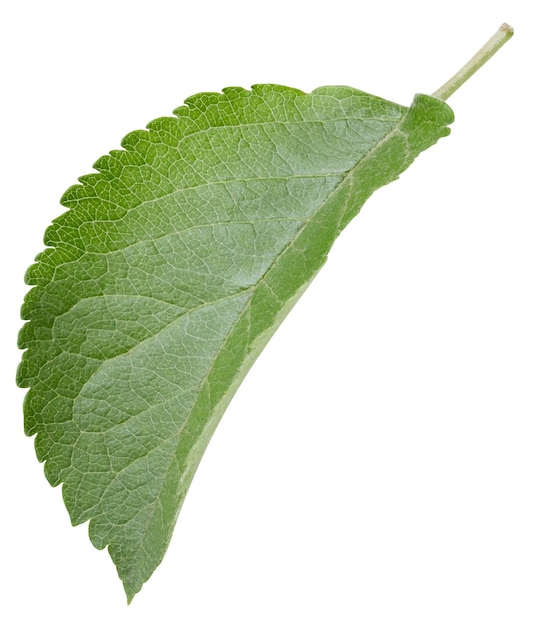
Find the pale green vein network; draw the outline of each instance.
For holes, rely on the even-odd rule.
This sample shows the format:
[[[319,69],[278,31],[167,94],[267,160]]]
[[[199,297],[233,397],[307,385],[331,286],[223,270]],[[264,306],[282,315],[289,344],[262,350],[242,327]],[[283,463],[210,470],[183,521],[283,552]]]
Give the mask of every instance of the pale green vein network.
[[[64,499],[74,524],[90,520],[90,538],[99,549],[108,546],[130,601],[164,556],[181,505],[202,454],[228,402],[263,346],[321,267],[334,240],[374,189],[396,178],[419,153],[445,135],[453,114],[443,102],[420,95],[409,110],[347,87],[326,87],[309,94],[273,85],[259,85],[248,91],[231,87],[222,94],[198,94],[175,112],[176,118],[161,118],[125,138],[122,151],[113,151],[95,163],[99,173],[80,178],[81,184],[68,190],[61,201],[70,210],[56,220],[44,236],[47,246],[27,273],[27,282],[36,286],[28,293],[22,315],[29,321],[20,333],[20,346],[27,349],[19,370],[18,384],[31,388],[25,402],[26,434],[36,434],[36,452],[52,485],[63,483]]]

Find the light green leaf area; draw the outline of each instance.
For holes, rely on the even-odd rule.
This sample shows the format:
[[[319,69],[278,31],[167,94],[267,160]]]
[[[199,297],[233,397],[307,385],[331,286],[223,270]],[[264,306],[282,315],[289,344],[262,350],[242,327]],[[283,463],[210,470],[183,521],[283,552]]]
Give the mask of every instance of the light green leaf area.
[[[107,546],[130,601],[164,557],[182,503],[202,455],[230,399],[265,344],[323,264],[336,237],[375,189],[397,178],[420,152],[448,134],[453,112],[442,100],[418,94],[409,109],[348,87],[323,87],[309,94],[277,85],[258,85],[248,91],[237,87],[193,96],[169,118],[160,118],[123,139],[122,148],[96,161],[96,173],[85,176],[61,198],[68,210],[47,229],[44,249],[25,277],[32,288],[21,311],[27,322],[20,334],[20,347],[25,349],[17,383],[30,388],[25,401],[25,431],[35,438],[36,453],[52,486],[63,484],[63,497],[74,525],[89,520],[90,539],[99,550]]]

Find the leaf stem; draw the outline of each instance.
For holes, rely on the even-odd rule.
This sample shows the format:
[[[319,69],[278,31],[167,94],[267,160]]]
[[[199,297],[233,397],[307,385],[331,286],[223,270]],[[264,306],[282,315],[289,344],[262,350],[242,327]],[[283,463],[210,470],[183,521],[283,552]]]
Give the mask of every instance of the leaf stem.
[[[475,55],[449,80],[431,95],[445,101],[491,58],[513,35],[514,32],[512,27],[504,23],[499,29]]]

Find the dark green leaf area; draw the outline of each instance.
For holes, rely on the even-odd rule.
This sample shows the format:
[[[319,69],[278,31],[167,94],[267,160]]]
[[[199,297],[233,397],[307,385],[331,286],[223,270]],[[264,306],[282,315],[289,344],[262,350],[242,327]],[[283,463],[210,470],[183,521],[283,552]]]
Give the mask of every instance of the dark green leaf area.
[[[18,374],[19,385],[30,388],[25,401],[25,431],[32,436],[47,477],[54,486],[62,483],[65,502],[74,525],[90,520],[89,535],[96,548],[108,547],[130,601],[164,556],[182,503],[208,441],[238,385],[270,337],[323,264],[336,237],[375,189],[397,178],[422,151],[447,134],[453,116],[447,104],[427,96],[417,96],[409,109],[347,87],[323,87],[309,94],[276,85],[258,85],[250,91],[237,88],[194,96],[171,117],[154,120],[146,130],[130,133],[118,149],[96,161],[96,173],[85,176],[65,193],[61,203],[69,210],[54,221],[45,234],[46,247],[26,274],[31,286],[21,313],[27,321],[20,334],[19,347],[26,349]]]

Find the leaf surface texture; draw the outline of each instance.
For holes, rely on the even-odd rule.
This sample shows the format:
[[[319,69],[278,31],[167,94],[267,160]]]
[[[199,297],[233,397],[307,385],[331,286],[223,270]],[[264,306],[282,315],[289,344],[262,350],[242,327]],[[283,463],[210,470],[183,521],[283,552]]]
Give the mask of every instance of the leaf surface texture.
[[[169,118],[160,118],[124,138],[122,148],[96,161],[95,170],[66,192],[61,202],[69,210],[54,221],[45,234],[46,247],[27,272],[26,281],[33,286],[25,299],[19,345],[26,350],[18,374],[18,384],[30,388],[25,399],[25,431],[36,436],[35,447],[51,485],[63,484],[63,497],[74,525],[90,520],[89,535],[96,548],[108,547],[130,601],[164,557],[184,497],[204,450],[231,397],[264,345],[325,261],[334,240],[375,189],[397,178],[419,153],[447,134],[453,117],[448,105],[432,97],[418,95],[409,109],[348,87],[323,87],[309,94],[277,85],[258,85],[249,90],[234,88],[193,96]]]

